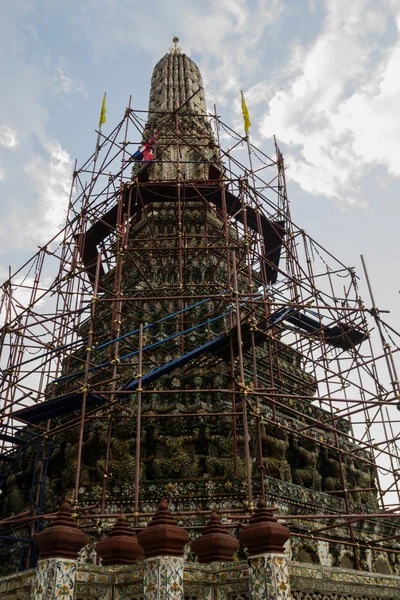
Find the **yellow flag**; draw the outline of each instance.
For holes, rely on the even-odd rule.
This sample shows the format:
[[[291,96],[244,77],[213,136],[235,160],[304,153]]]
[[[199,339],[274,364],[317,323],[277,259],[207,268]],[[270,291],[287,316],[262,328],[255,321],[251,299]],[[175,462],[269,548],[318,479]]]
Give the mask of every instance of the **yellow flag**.
[[[101,112],[99,122],[99,127],[106,122],[106,93],[104,93],[104,94],[101,107]]]
[[[241,98],[242,110],[244,122],[244,128],[246,135],[248,134],[251,123],[247,107],[244,96],[243,91],[241,91]]]

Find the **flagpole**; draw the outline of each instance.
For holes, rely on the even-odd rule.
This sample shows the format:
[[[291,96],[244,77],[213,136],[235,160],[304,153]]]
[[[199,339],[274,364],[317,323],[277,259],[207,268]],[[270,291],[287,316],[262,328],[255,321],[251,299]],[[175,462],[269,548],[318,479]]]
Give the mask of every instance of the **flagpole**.
[[[253,185],[255,184],[254,179],[254,175],[252,163],[251,149],[250,144],[250,137],[248,131],[247,134],[245,138],[246,140],[248,152],[249,159],[250,171],[252,175],[253,179]]]

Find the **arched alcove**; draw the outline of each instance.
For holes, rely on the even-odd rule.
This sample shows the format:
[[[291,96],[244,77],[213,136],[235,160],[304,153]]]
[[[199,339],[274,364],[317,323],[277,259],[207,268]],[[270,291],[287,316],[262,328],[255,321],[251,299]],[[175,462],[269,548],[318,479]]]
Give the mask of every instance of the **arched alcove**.
[[[340,561],[339,567],[340,566],[341,568],[350,569],[354,569],[354,565],[353,558],[348,554],[344,554]]]
[[[391,569],[389,563],[385,560],[381,558],[380,558],[375,561],[374,568],[374,572],[382,574],[391,574]]]
[[[316,564],[318,564],[318,561],[316,557],[314,552],[309,548],[305,547],[301,547],[298,552],[295,560],[298,562]]]

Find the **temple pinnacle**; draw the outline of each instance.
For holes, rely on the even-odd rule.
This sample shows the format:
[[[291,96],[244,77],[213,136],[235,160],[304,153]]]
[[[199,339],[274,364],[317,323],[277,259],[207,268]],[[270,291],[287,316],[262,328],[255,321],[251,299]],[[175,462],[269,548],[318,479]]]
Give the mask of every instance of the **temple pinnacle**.
[[[172,39],[174,46],[170,48],[170,52],[174,54],[178,54],[181,52],[181,48],[176,45],[179,43],[179,39],[175,34]]]

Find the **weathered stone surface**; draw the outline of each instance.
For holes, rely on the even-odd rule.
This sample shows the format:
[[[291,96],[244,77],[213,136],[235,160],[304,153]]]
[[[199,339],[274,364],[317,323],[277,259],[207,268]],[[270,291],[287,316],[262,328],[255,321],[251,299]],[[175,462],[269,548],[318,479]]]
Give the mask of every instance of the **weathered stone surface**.
[[[78,553],[85,545],[89,543],[89,539],[86,534],[79,529],[75,521],[72,517],[72,512],[68,501],[64,500],[54,521],[43,531],[35,535],[34,541],[39,550],[41,559],[58,558],[75,559],[78,557]]]
[[[116,522],[113,528],[105,539],[97,543],[96,547],[96,551],[102,560],[102,564],[106,566],[111,565],[124,565],[135,564],[138,557],[143,554],[143,549],[139,544],[130,526],[127,518],[124,513],[121,513]]]
[[[217,154],[210,124],[207,118],[207,110],[201,73],[194,62],[177,48],[174,48],[161,59],[155,66],[152,77],[149,104],[149,119],[144,138],[150,138],[156,131],[160,132],[156,150],[156,161],[149,166],[149,180],[175,180],[207,179],[209,175],[209,163],[215,162]],[[169,120],[165,118],[165,113],[173,113],[177,108],[176,118]],[[192,144],[195,138],[203,143]],[[179,144],[179,152],[177,144],[171,143],[174,138]]]
[[[222,526],[216,510],[211,513],[211,520],[207,527],[203,530],[202,535],[191,543],[191,549],[197,556],[200,563],[207,563],[219,561],[224,562],[232,561],[234,555],[240,546],[239,541]]]
[[[189,533],[184,529],[178,526],[176,522],[168,508],[167,502],[163,499],[159,505],[156,513],[148,525],[146,529],[142,530],[137,536],[139,544],[143,547],[146,558],[161,556],[182,556],[184,547],[189,540]]]
[[[290,530],[285,526],[279,523],[274,516],[272,510],[267,508],[265,500],[260,499],[258,503],[257,508],[248,525],[241,530],[239,534],[239,539],[247,548],[250,556],[268,553],[285,553],[284,544],[290,537]]]

